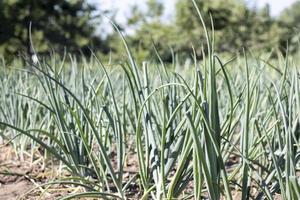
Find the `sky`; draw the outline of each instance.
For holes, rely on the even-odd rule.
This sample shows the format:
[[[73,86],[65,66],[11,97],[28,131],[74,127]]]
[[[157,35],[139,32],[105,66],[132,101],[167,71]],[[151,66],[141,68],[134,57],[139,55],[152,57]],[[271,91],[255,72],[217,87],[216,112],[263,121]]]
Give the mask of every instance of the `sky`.
[[[271,15],[274,16],[278,16],[282,10],[288,7],[298,0],[248,0],[248,1],[250,4],[255,3],[259,6],[257,7],[261,7],[268,3],[271,7]]]
[[[126,17],[127,19],[130,15],[130,6],[137,4],[138,4],[142,7],[141,8],[145,7],[145,4],[146,0],[88,0],[92,3],[96,4],[103,9],[107,9],[109,10],[113,9],[118,11],[117,18],[116,16],[117,22],[121,24],[126,22]],[[262,7],[269,2],[271,10],[271,15],[274,16],[278,16],[282,10],[289,6],[297,0],[246,0],[246,2],[250,5],[248,6],[257,5],[258,7]],[[174,5],[176,1],[177,0],[159,0],[165,3],[165,11],[164,18],[166,19],[170,19],[174,10]]]

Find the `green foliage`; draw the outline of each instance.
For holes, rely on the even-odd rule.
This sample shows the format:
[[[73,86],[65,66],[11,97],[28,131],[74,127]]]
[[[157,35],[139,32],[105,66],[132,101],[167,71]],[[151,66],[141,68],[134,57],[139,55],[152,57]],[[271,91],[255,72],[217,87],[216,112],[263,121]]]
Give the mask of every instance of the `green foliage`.
[[[203,0],[196,3],[204,17],[204,21],[208,26],[209,31],[214,31],[214,44],[217,52],[235,53],[240,52],[246,47],[256,52],[280,48],[283,53],[285,51],[286,43],[291,37],[295,35],[291,28],[285,28],[291,26],[295,26],[297,21],[296,14],[294,20],[288,19],[289,23],[284,23],[270,16],[270,8],[268,4],[263,9],[255,9],[248,7],[245,1],[241,0],[217,0],[211,1],[207,0]],[[138,27],[135,34],[131,35],[129,42],[134,47],[134,51],[139,59],[149,58],[153,54],[152,39],[156,45],[162,58],[166,61],[171,61],[172,57],[171,48],[175,54],[185,57],[190,56],[192,46],[205,45],[205,34],[191,1],[185,0],[177,0],[175,12],[175,19],[168,23],[163,23],[160,17],[161,11],[155,17],[149,13],[144,15],[135,6],[133,16],[130,20],[130,24],[136,24]],[[148,10],[154,10],[155,1],[151,1],[148,5]],[[202,50],[198,49],[196,53],[202,57]],[[288,16],[292,13],[287,10]],[[160,4],[157,2],[156,8]]]
[[[271,29],[274,20],[270,17],[269,8],[267,7],[261,10],[253,10],[247,7],[246,3],[244,1],[236,0],[224,1],[226,0],[207,1],[197,1],[198,6],[205,17],[204,18],[204,22],[208,25],[213,23],[214,30],[215,34],[214,41],[217,51],[222,52],[226,51],[231,52],[238,50],[241,50],[242,47],[255,48],[262,45],[266,47],[270,47],[269,43],[273,43],[270,37],[268,37],[271,33]],[[192,42],[204,40],[204,32],[193,11],[193,8],[189,1],[179,0],[176,6],[177,11],[176,14],[176,22],[177,26],[181,27],[181,31],[185,34],[186,38]],[[183,44],[189,44],[187,41]],[[211,30],[210,26],[207,27]]]
[[[282,13],[279,19],[279,24],[281,28],[284,27],[282,37],[280,41],[282,45],[282,46],[287,44],[284,43],[289,40],[290,46],[289,50],[290,49],[293,53],[294,52],[298,49],[299,45],[299,40],[300,26],[300,15],[299,11],[300,7],[300,2],[298,1],[297,1],[293,4]]]
[[[70,172],[67,177],[61,180],[43,184],[40,189],[43,194],[54,184],[81,186],[77,193],[68,193],[61,199],[70,199],[78,197],[88,197],[106,199],[128,199],[132,197],[131,188],[137,188],[141,199],[208,199],[217,200],[222,198],[233,199],[233,193],[241,193],[241,199],[272,199],[279,193],[284,200],[300,198],[299,176],[300,164],[300,92],[299,71],[289,55],[284,56],[279,53],[278,60],[261,57],[247,57],[247,53],[223,62],[216,49],[227,50],[219,41],[227,42],[218,34],[227,27],[223,24],[234,23],[234,17],[229,14],[235,10],[232,3],[232,10],[223,10],[227,15],[219,14],[215,31],[204,24],[210,22],[210,18],[203,18],[200,11],[202,4],[196,4],[194,0],[195,14],[190,14],[200,22],[191,21],[195,36],[205,40],[204,52],[208,55],[197,61],[196,49],[193,53],[193,63],[187,63],[185,68],[175,62],[172,68],[168,69],[155,50],[154,54],[162,62],[151,64],[145,61],[141,67],[135,59],[129,45],[116,26],[129,61],[107,67],[95,54],[88,62],[83,56],[82,63],[75,61],[73,57],[58,59],[54,57],[35,64],[28,62],[34,70],[32,74],[25,71],[7,70],[5,62],[1,62],[0,84],[0,117],[1,137],[8,139],[20,154],[29,146],[33,149],[30,155],[35,158],[34,149],[42,149],[56,161]],[[180,29],[170,29],[174,26],[160,26],[159,19],[160,14],[154,20],[145,19],[147,31],[138,33],[146,35],[157,29],[163,29],[158,35],[160,49],[166,48],[162,43],[174,40],[162,40],[168,34],[184,32]],[[250,17],[261,17],[248,21],[253,30],[252,34],[264,33],[260,24],[270,25],[266,29],[272,28],[273,24],[267,6],[259,15],[246,11],[242,13]],[[127,173],[127,156],[134,154],[138,158],[137,171]],[[257,38],[257,42],[263,42],[268,37]],[[48,158],[45,154],[45,166]]]
[[[79,53],[78,51],[81,50],[85,53],[89,52],[85,45],[93,45],[98,48],[102,43],[101,39],[95,36],[96,20],[92,13],[96,8],[83,0],[65,0],[61,1],[57,0],[46,1],[26,0],[20,0],[16,1],[12,0],[2,0],[0,3],[0,21],[1,25],[0,34],[0,53],[6,55],[14,55],[19,52],[23,53],[26,52],[30,54],[32,53],[32,49],[30,48],[29,31],[29,26],[32,22],[32,39],[37,52],[44,53],[53,48],[56,52],[62,52],[66,47],[68,52]]]
[[[66,46],[68,52],[90,54],[88,47],[107,56],[113,55],[119,59],[122,55],[122,46],[117,33],[109,33],[105,39],[101,39],[101,35],[95,36],[95,30],[103,18],[95,15],[95,7],[87,3],[87,0],[40,1],[30,0],[2,0],[0,4],[0,53],[6,57],[26,52],[32,54],[29,38],[29,25],[32,21],[32,37],[35,49],[41,54],[46,53],[51,49],[61,53]],[[230,54],[239,52],[246,47],[254,52],[259,53],[264,50],[279,49],[284,52],[289,40],[291,52],[295,52],[298,46],[299,14],[298,10],[300,3],[297,2],[289,8],[278,18],[270,17],[270,9],[268,5],[260,9],[250,8],[244,0],[201,0],[196,3],[204,17],[204,21],[210,32],[214,26],[214,44],[216,51]],[[174,56],[188,58],[193,46],[205,45],[205,34],[196,14],[192,1],[186,0],[177,0],[173,19],[166,23],[162,17],[165,5],[159,0],[146,0],[147,9],[142,10],[136,5],[131,8],[131,14],[125,26],[119,28],[134,33],[127,35],[128,41],[137,60],[141,61],[146,58],[155,59],[156,49],[164,61],[171,62]],[[202,49],[200,48],[195,51],[197,56],[203,57]]]
[[[300,164],[300,128],[299,124],[300,104],[300,92],[299,71],[289,57],[280,55],[278,59],[269,60],[262,57],[255,58],[242,56],[224,62],[217,56],[208,39],[209,56],[201,61],[196,59],[185,67],[179,66],[168,69],[163,65],[145,63],[141,66],[137,65],[124,39],[129,60],[109,68],[96,57],[78,62],[70,58],[52,58],[33,66],[35,73],[28,73],[14,69],[8,71],[6,63],[1,63],[0,74],[0,135],[11,141],[20,157],[24,154],[35,159],[37,149],[45,151],[44,164],[50,167],[49,157],[56,164],[69,171],[67,177],[45,183],[25,194],[24,198],[34,190],[51,192],[49,186],[56,184],[82,188],[72,193],[65,193],[61,199],[74,199],[78,197],[85,197],[105,199],[190,199],[235,199],[234,194],[241,194],[244,199],[272,199],[279,194],[285,200],[300,198],[299,176]],[[129,162],[136,161],[137,170],[129,171],[133,166]],[[141,195],[132,197],[132,189]],[[20,63],[13,63],[17,68]]]

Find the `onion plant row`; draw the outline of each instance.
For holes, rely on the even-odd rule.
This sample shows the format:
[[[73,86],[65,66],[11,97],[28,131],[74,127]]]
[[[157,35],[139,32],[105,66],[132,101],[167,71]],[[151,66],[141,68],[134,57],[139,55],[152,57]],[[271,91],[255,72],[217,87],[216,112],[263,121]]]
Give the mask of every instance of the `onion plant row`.
[[[51,158],[64,169],[70,172],[71,176],[47,183],[39,187],[56,184],[70,185],[84,188],[83,192],[71,194],[61,199],[68,199],[80,197],[91,197],[105,199],[130,199],[132,185],[138,189],[140,199],[233,199],[238,195],[243,199],[271,199],[280,194],[282,199],[300,199],[299,174],[300,142],[300,92],[299,73],[296,63],[289,55],[274,57],[254,58],[246,51],[230,59],[223,58],[215,53],[213,32],[209,32],[204,25],[207,41],[203,41],[204,47],[202,59],[191,53],[191,61],[184,66],[174,61],[172,65],[163,63],[154,45],[158,62],[149,62],[137,63],[126,42],[122,36],[128,59],[120,63],[103,63],[100,58],[93,54],[92,58],[83,58],[79,61],[69,55],[41,58],[37,64],[26,61],[25,70],[18,66],[9,67],[2,61],[0,80],[0,129],[1,137],[12,144],[18,156],[22,159],[25,153],[34,159],[35,149],[43,149],[45,167]],[[127,162],[136,158],[136,171],[128,174]],[[197,7],[200,21],[204,21]]]

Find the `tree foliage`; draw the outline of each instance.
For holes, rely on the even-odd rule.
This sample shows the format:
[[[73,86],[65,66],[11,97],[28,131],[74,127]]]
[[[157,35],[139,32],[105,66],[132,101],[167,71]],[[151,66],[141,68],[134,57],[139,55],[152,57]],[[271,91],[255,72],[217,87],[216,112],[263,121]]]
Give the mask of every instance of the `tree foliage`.
[[[32,50],[30,47],[29,34],[29,24],[32,23],[32,29],[31,33],[34,45],[35,48],[41,53],[46,52],[50,49],[60,52],[66,47],[68,52],[78,52],[79,49],[85,53],[88,50],[85,45],[93,45],[98,46],[102,44],[100,37],[95,36],[96,21],[93,12],[96,8],[83,0],[8,0],[0,0],[0,21],[1,25],[0,30],[0,54],[10,55],[26,51],[30,54]]]
[[[9,55],[14,55],[19,52],[32,53],[29,38],[29,24],[32,23],[32,37],[35,48],[41,53],[46,53],[52,49],[59,53],[66,47],[68,52],[77,53],[81,52],[85,54],[89,53],[89,47],[93,47],[95,51],[118,56],[122,53],[122,43],[117,32],[106,34],[107,38],[101,39],[100,34],[96,36],[95,32],[100,30],[98,25],[102,22],[101,17],[94,15],[95,8],[86,0],[0,0],[0,54]],[[300,3],[297,2],[283,12],[279,18],[271,17],[269,5],[259,9],[249,7],[244,0],[202,0],[197,2],[209,31],[214,31],[214,43],[216,51],[228,53],[235,53],[245,47],[252,49],[256,52],[274,49],[286,50],[286,42],[290,40],[290,49],[294,52],[298,45],[298,34],[300,26]],[[131,15],[125,26],[118,26],[122,30],[134,32],[126,36],[132,50],[139,60],[152,57],[156,55],[154,44],[164,61],[171,61],[174,54],[186,57],[191,54],[193,45],[197,47],[197,55],[203,56],[200,46],[205,45],[204,30],[191,0],[177,0],[173,18],[166,23],[163,17],[165,4],[160,0],[146,0],[146,9],[141,9],[137,6],[131,7]]]
[[[279,19],[279,26],[284,28],[282,31],[282,37],[280,38],[280,42],[281,46],[282,46],[286,45],[286,41],[289,41],[289,49],[293,52],[295,52],[299,47],[299,43],[300,23],[300,11],[299,13],[300,6],[300,2],[296,0],[296,2],[282,12]]]
[[[215,50],[222,52],[234,53],[241,50],[246,47],[256,51],[267,50],[278,48],[285,51],[286,41],[291,37],[287,32],[293,35],[292,28],[285,29],[291,25],[295,27],[296,21],[299,23],[297,8],[293,8],[294,11],[287,11],[285,22],[281,22],[270,15],[270,7],[267,5],[260,9],[249,7],[244,0],[202,0],[197,2],[199,8],[203,16],[208,29],[210,31],[214,31]],[[171,47],[175,53],[187,56],[191,54],[192,50],[192,46],[200,47],[205,44],[205,39],[204,30],[198,16],[192,1],[186,0],[177,0],[176,4],[174,20],[168,23],[163,23],[160,17],[163,12],[157,12],[160,14],[155,16],[149,14],[143,15],[135,10],[135,23],[140,25],[137,29],[135,34],[130,37],[138,55],[143,57],[153,55],[153,49],[151,46],[152,39],[159,49],[162,56],[166,61],[172,57],[170,49]],[[155,1],[158,8],[160,2],[153,0],[150,7],[148,5],[149,10],[153,10]],[[195,48],[198,49],[197,55],[201,54],[201,48]],[[292,12],[295,13],[294,17],[289,17]],[[212,30],[212,24],[215,29]]]

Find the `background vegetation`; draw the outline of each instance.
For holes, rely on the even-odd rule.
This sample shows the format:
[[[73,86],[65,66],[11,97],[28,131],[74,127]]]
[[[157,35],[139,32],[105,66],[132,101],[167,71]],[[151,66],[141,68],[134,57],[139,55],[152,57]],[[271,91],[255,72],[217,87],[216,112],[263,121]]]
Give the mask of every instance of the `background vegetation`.
[[[177,1],[175,17],[171,23],[165,24],[161,22],[162,4],[153,0],[149,0],[146,14],[134,7],[128,23],[129,28],[134,27],[135,32],[122,37],[127,28],[112,23],[116,31],[102,38],[97,37],[95,24],[100,23],[104,16],[94,14],[94,8],[84,1],[23,1],[3,0],[1,4],[1,13],[5,29],[1,30],[1,50],[4,56],[0,63],[0,137],[15,150],[16,157],[21,160],[29,160],[31,166],[40,165],[43,170],[56,171],[57,175],[42,182],[30,174],[21,174],[36,185],[21,197],[27,199],[35,194],[34,199],[45,199],[51,195],[51,188],[58,184],[61,189],[68,189],[66,193],[59,193],[59,198],[63,200],[82,197],[104,199],[169,199],[229,199],[286,199],[300,199],[300,102],[299,58],[289,53],[297,53],[298,2],[277,18],[271,18],[268,7],[258,10],[249,9],[243,1],[226,0],[206,1]],[[12,175],[11,168],[0,169],[1,175]],[[25,59],[6,59],[19,53],[24,54]],[[38,54],[37,59],[31,59],[35,52],[30,43],[34,43]],[[28,26],[32,22],[32,40]],[[103,55],[110,59],[100,59]],[[18,13],[14,20],[13,13]]]
[[[0,2],[0,54],[8,56],[26,52],[31,55],[29,36],[29,24],[32,23],[32,36],[36,50],[41,54],[49,54],[49,49],[62,53],[66,47],[68,52],[79,54],[90,55],[89,47],[98,53],[115,55],[115,58],[120,58],[121,52],[121,42],[117,33],[102,28],[104,16],[98,14],[105,14],[113,19],[116,14],[112,11],[95,10],[97,9],[85,0],[62,1],[4,0]],[[243,0],[201,0],[197,4],[204,16],[205,24],[211,24],[210,14],[214,20],[215,38],[215,48],[217,52],[236,53],[246,47],[255,51],[277,49],[284,52],[289,41],[291,52],[296,50],[299,27],[299,11],[300,3],[296,2],[279,16],[275,18],[270,16],[270,8],[267,4],[263,9],[250,8]],[[172,51],[175,55],[186,57],[190,55],[192,45],[201,45],[204,38],[204,31],[198,19],[191,2],[186,0],[177,0],[174,18],[167,21],[161,19],[165,7],[159,0],[147,0],[147,9],[141,10],[138,6],[130,7],[132,15],[127,19],[127,23],[120,28],[125,33],[129,31],[134,33],[126,36],[129,44],[140,61],[153,55],[152,41],[154,42],[164,61],[172,61]],[[197,55],[201,55],[201,50],[197,50]]]

